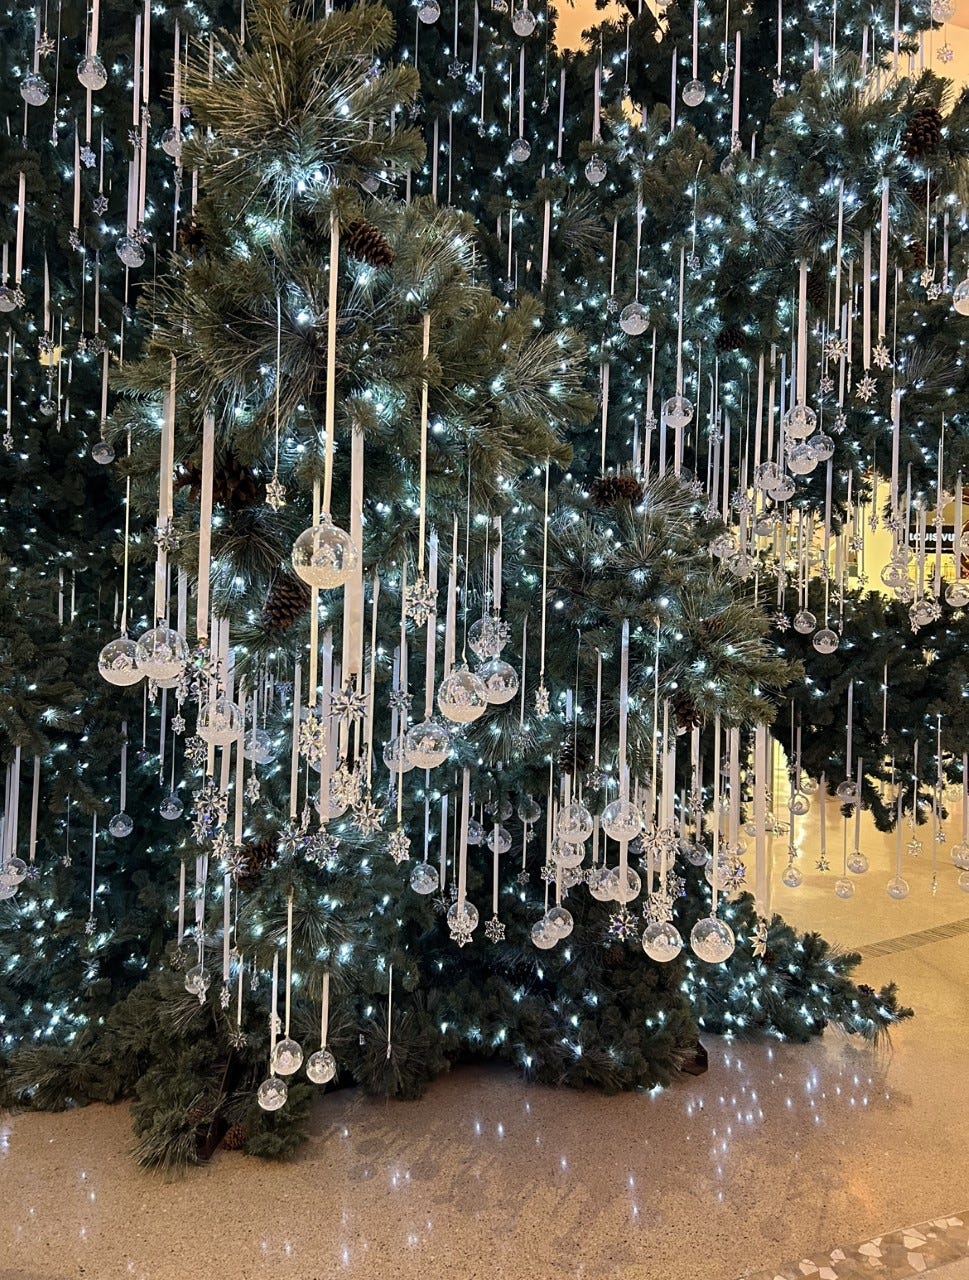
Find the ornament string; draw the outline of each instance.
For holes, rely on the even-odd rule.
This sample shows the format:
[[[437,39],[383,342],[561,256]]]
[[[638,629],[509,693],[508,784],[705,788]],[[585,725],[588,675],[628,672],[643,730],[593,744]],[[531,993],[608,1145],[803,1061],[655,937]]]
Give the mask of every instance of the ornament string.
[[[430,342],[430,312],[425,312],[422,323],[422,367],[424,371],[421,388],[420,431],[419,517],[418,544],[417,554],[418,570],[418,582],[423,577],[425,548],[427,474],[429,389],[427,371]]]
[[[324,473],[322,503],[323,514],[329,517],[332,495],[336,391],[336,345],[340,233],[338,215],[335,207],[330,214],[330,243],[329,260],[325,410],[324,419]]]

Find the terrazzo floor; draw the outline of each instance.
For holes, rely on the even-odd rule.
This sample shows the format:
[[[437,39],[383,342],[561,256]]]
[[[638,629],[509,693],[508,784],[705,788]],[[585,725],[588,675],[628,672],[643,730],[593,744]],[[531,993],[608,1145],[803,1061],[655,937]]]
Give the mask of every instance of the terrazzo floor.
[[[942,889],[932,896],[930,854],[906,861],[910,899],[893,904],[884,893],[892,850],[883,838],[865,831],[872,867],[849,904],[834,898],[832,874],[808,874],[797,892],[777,886],[773,905],[795,923],[820,929],[836,942],[866,948],[861,978],[876,985],[894,979],[918,1017],[896,1031],[890,1048],[868,1049],[831,1032],[808,1046],[727,1043],[710,1037],[710,1070],[699,1079],[685,1076],[666,1092],[608,1097],[531,1087],[503,1069],[464,1068],[442,1079],[417,1103],[385,1103],[346,1090],[320,1100],[312,1139],[293,1164],[275,1167],[226,1151],[176,1182],[142,1174],[130,1163],[127,1109],[95,1107],[60,1115],[16,1115],[0,1123],[0,1280],[150,1280],[372,1277],[382,1280],[561,1280],[693,1280],[854,1279],[865,1274],[896,1280],[969,1258],[969,1091],[966,1087],[969,1014],[969,896],[956,891],[952,869],[940,863]],[[802,830],[807,870],[818,834],[809,821]],[[837,814],[830,815],[829,848],[837,836]]]

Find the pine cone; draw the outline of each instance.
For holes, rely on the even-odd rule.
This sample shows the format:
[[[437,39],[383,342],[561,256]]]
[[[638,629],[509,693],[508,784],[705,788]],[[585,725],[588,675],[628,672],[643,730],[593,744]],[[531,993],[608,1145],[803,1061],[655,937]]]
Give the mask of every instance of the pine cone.
[[[227,454],[215,457],[213,480],[213,505],[235,510],[240,510],[257,505],[263,498],[263,487],[251,468],[243,466],[233,454]],[[201,492],[201,463],[192,459],[177,469],[175,480],[175,489],[188,488],[190,500],[197,501]]]
[[[263,629],[269,632],[280,632],[288,629],[303,618],[309,608],[310,600],[310,591],[308,586],[300,579],[289,573],[279,573],[271,583],[262,611],[261,622]]]
[[[278,854],[277,839],[273,836],[267,836],[257,840],[245,841],[240,848],[240,857],[242,861],[242,869],[236,874],[236,884],[243,889],[251,888],[259,882],[263,872],[271,867],[275,862]]]
[[[363,261],[376,268],[389,267],[394,261],[396,256],[393,250],[381,232],[369,222],[362,220],[356,220],[348,224],[342,235],[342,242],[346,252],[350,257]]]
[[[188,1124],[194,1127],[198,1126],[205,1122],[209,1119],[211,1113],[210,1108],[203,1104],[196,1104],[189,1108],[186,1113],[186,1120]]]
[[[245,1145],[248,1139],[248,1127],[242,1122],[231,1125],[226,1131],[222,1140],[222,1146],[227,1150],[234,1151],[241,1150]]]
[[[179,220],[177,231],[177,242],[179,250],[189,257],[196,257],[205,248],[205,236],[203,230],[193,214],[188,214]]]
[[[746,340],[746,335],[742,327],[735,323],[727,323],[720,329],[715,338],[714,343],[716,351],[722,354],[742,347]]]
[[[919,161],[932,154],[938,147],[942,139],[943,118],[937,107],[931,104],[926,104],[915,108],[909,117],[901,137],[901,149],[906,158],[912,161]]]
[[[571,775],[576,772],[580,777],[587,772],[592,762],[588,744],[580,734],[577,742],[574,734],[569,733],[563,741],[560,748],[558,761],[560,773]]]
[[[624,503],[634,506],[642,502],[645,494],[644,486],[637,478],[627,472],[615,473],[610,472],[593,480],[589,487],[590,498],[597,507],[604,508]]]
[[[926,265],[926,252],[924,242],[912,239],[906,246],[907,252],[911,261],[912,268],[916,270],[922,270]]]
[[[820,266],[809,271],[807,278],[807,301],[815,311],[823,311],[827,304],[827,283],[826,274]]]

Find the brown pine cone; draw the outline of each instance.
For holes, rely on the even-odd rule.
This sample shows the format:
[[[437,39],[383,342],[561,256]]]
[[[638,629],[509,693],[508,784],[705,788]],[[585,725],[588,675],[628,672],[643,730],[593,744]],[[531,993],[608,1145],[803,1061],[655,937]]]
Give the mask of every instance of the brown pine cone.
[[[242,1122],[231,1125],[226,1131],[222,1140],[222,1145],[226,1150],[235,1151],[243,1149],[248,1139],[248,1127]]]
[[[942,139],[943,117],[937,107],[931,104],[925,104],[915,108],[909,116],[901,137],[901,149],[906,158],[912,161],[919,161],[932,154],[938,147]]]
[[[363,261],[376,268],[388,267],[394,262],[396,255],[387,240],[377,228],[365,220],[355,220],[347,225],[342,236],[342,242],[346,252],[350,257]]]
[[[278,852],[278,842],[274,836],[267,836],[257,840],[245,841],[240,848],[240,867],[235,876],[237,885],[244,889],[253,887],[258,883],[264,871],[274,865]]]
[[[807,275],[807,298],[810,305],[815,311],[823,311],[827,304],[827,281],[825,272],[821,266],[816,266]]]
[[[310,602],[310,589],[302,580],[291,574],[280,572],[272,581],[261,613],[261,625],[267,632],[280,632],[288,629],[303,618],[309,608]]]
[[[235,510],[239,510],[255,506],[262,500],[264,487],[250,468],[242,465],[233,454],[216,455],[214,464],[213,485],[213,505]],[[190,501],[198,501],[201,491],[201,462],[191,459],[176,470],[175,489],[188,488]]]
[[[643,485],[636,477],[626,472],[614,473],[610,472],[593,480],[589,487],[590,498],[595,505],[601,508],[607,508],[624,502],[634,506],[638,505],[643,499],[645,492]]]
[[[745,332],[739,324],[728,323],[723,325],[714,340],[715,349],[720,353],[725,353],[742,347],[746,340]]]
[[[211,1109],[202,1103],[194,1105],[187,1110],[186,1115],[186,1120],[189,1125],[194,1126],[198,1126],[210,1119]]]
[[[177,232],[177,241],[179,249],[189,257],[195,257],[205,247],[205,239],[204,232],[193,214],[188,214],[179,221]]]
[[[562,743],[559,752],[559,769],[561,773],[571,775],[576,772],[580,777],[587,772],[592,762],[588,744],[580,734],[577,742],[573,734],[569,733]]]
[[[914,269],[919,270],[923,269],[926,265],[926,252],[924,242],[912,239],[906,246],[908,254],[911,260],[911,264]]]

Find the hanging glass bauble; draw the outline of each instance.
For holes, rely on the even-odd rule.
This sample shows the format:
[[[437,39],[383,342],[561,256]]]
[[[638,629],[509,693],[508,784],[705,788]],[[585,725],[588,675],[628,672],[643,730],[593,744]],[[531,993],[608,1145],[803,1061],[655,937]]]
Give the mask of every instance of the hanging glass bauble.
[[[415,767],[406,749],[405,740],[399,737],[389,741],[383,746],[382,755],[384,764],[393,775],[406,774]]]
[[[963,841],[953,846],[950,856],[953,865],[962,870],[969,870],[969,843]]]
[[[638,336],[645,332],[649,326],[649,315],[645,307],[638,301],[634,300],[626,305],[622,310],[619,317],[620,328],[627,334],[631,336]]]
[[[796,491],[796,487],[791,477],[784,474],[777,483],[768,489],[768,494],[772,500],[778,503],[787,501],[792,497]]]
[[[644,820],[641,810],[633,803],[624,799],[616,799],[606,806],[601,816],[601,825],[606,835],[620,842],[633,840],[641,832]]]
[[[957,885],[960,890],[969,894],[969,871],[962,871],[957,880]]]
[[[778,483],[783,475],[777,464],[771,461],[767,461],[758,465],[754,472],[754,482],[757,488],[764,490],[768,490]]]
[[[15,311],[19,305],[19,299],[16,291],[6,284],[0,284],[0,313],[9,313]]]
[[[836,796],[842,804],[853,805],[857,803],[858,799],[858,790],[856,782],[852,779],[847,779],[838,784],[836,791]]]
[[[813,434],[817,425],[817,414],[810,406],[803,404],[797,404],[785,413],[783,423],[785,434],[789,439],[803,440]]]
[[[869,860],[865,854],[856,848],[849,855],[846,862],[847,869],[853,874],[858,875],[865,874],[869,868]]]
[[[905,879],[899,876],[895,876],[888,882],[887,889],[888,896],[894,900],[901,900],[907,897],[909,893],[909,884]]]
[[[786,460],[788,468],[793,475],[801,476],[809,474],[816,470],[818,462],[813,446],[809,441],[792,445],[788,450]]]
[[[329,1049],[323,1048],[313,1053],[307,1061],[306,1070],[307,1077],[313,1084],[324,1085],[335,1079],[337,1068],[335,1057]]]
[[[617,882],[611,869],[603,866],[590,871],[587,883],[591,895],[596,901],[604,902],[612,900],[613,892]]]
[[[554,948],[558,941],[558,937],[548,926],[544,917],[531,926],[530,935],[533,944],[540,949],[548,950]]]
[[[163,131],[161,138],[161,146],[166,155],[174,159],[178,158],[181,152],[183,138],[180,130],[172,126],[170,126]]]
[[[536,25],[536,17],[526,4],[513,13],[512,26],[515,34],[521,37],[527,37],[532,33]]]
[[[323,798],[319,794],[314,801],[314,806],[323,822],[335,820],[343,816],[346,812],[349,806],[338,778],[331,776],[328,791],[326,804],[321,803]]]
[[[578,867],[585,858],[585,850],[582,844],[568,843],[560,839],[556,839],[552,842],[551,853],[552,861],[558,866],[567,869]]]
[[[26,878],[28,870],[27,862],[20,858],[15,856],[8,859],[0,869],[0,880],[8,885],[16,887]]]
[[[969,276],[956,285],[953,292],[953,306],[957,313],[964,316],[969,315]]]
[[[645,927],[641,940],[643,949],[646,955],[653,960],[662,963],[671,961],[679,955],[683,946],[682,938],[675,926],[667,922],[654,922]]]
[[[174,821],[181,817],[184,811],[184,806],[177,794],[173,792],[165,796],[159,803],[159,815],[164,819],[170,821]]]
[[[948,584],[945,593],[946,602],[953,608],[963,608],[969,605],[969,580],[958,580]]]
[[[596,154],[593,154],[585,165],[585,176],[589,183],[594,186],[598,186],[605,178],[607,174],[607,167],[604,160]]]
[[[50,88],[48,82],[39,74],[35,72],[28,72],[20,82],[20,94],[23,100],[30,106],[42,106],[49,100]]]
[[[512,142],[510,149],[510,158],[515,163],[523,163],[529,159],[531,152],[531,145],[529,141],[523,137],[519,137]]]
[[[519,820],[524,823],[534,823],[538,821],[542,813],[542,809],[532,796],[528,795],[521,800],[516,810]]]
[[[705,100],[705,86],[702,81],[696,79],[692,79],[684,85],[682,92],[682,100],[687,107],[694,108],[700,105]]]
[[[250,731],[245,739],[244,748],[245,758],[259,765],[270,763],[275,757],[275,750],[272,737],[268,731],[259,727]]]
[[[271,1069],[280,1075],[291,1075],[298,1071],[303,1061],[303,1052],[301,1046],[294,1040],[288,1037],[277,1042],[273,1051],[271,1059]]]
[[[699,959],[712,964],[722,963],[732,955],[735,948],[735,938],[732,930],[725,922],[714,916],[708,916],[697,921],[691,931],[690,941],[692,949]]]
[[[794,617],[793,622],[794,629],[800,634],[806,635],[812,633],[816,627],[817,623],[816,616],[810,611],[805,609],[797,612]]]
[[[431,718],[411,727],[405,736],[404,747],[406,757],[414,767],[424,769],[435,768],[444,762],[450,753],[451,745],[450,733],[438,720]]]
[[[930,623],[935,618],[934,601],[924,597],[912,603],[908,612],[913,629],[917,629]]]
[[[829,436],[822,433],[818,433],[811,439],[810,444],[814,452],[815,457],[818,462],[826,462],[833,456],[835,447],[834,440]]]
[[[592,814],[581,801],[573,801],[559,812],[556,828],[556,833],[559,839],[569,844],[578,844],[583,842],[591,836],[594,828],[594,820]]]
[[[719,891],[723,891],[729,883],[731,878],[731,864],[725,855],[721,854],[717,859],[716,874],[716,887]],[[704,877],[709,885],[714,886],[714,861],[712,856],[705,857]]]
[[[519,689],[519,680],[515,669],[508,663],[497,657],[488,660],[479,667],[475,674],[484,683],[487,702],[497,705],[507,703],[515,697]]]
[[[432,25],[439,19],[441,11],[440,5],[437,0],[422,0],[417,11],[418,20],[425,25]]]
[[[611,896],[612,900],[622,903],[627,903],[636,899],[641,891],[642,884],[640,875],[631,867],[627,866],[625,882],[624,883],[617,867],[610,881]]]
[[[110,465],[115,459],[115,450],[108,440],[98,439],[92,445],[90,450],[92,459],[98,464],[103,466]]]
[[[433,893],[437,890],[439,883],[439,874],[437,868],[428,862],[418,862],[412,868],[410,874],[410,884],[415,893],[426,896]]]
[[[804,816],[810,811],[811,803],[808,796],[799,791],[795,791],[791,796],[789,807],[791,813],[796,817]]]
[[[680,393],[666,399],[662,406],[662,413],[667,425],[675,431],[683,429],[692,421],[694,414],[694,407],[691,401]]]
[[[500,854],[506,853],[511,848],[512,840],[511,833],[503,826],[497,825],[492,828],[488,834],[486,844],[491,850]]]
[[[513,806],[509,798],[507,796],[499,798],[492,797],[485,803],[484,810],[490,816],[497,818],[500,822],[504,822],[510,819],[514,811]]]
[[[116,254],[125,266],[132,269],[140,267],[144,264],[146,256],[144,247],[139,240],[129,235],[125,235],[119,238],[116,244]]]
[[[109,820],[108,825],[109,832],[115,839],[123,839],[130,835],[134,826],[133,819],[125,811],[120,811],[112,816]]]
[[[0,873],[0,901],[9,900],[17,894],[18,890],[18,886],[4,879],[3,875]]]
[[[685,847],[685,855],[687,860],[691,865],[698,866],[703,866],[707,859],[707,852],[702,844],[695,842],[690,842]]]
[[[478,820],[473,817],[469,819],[466,842],[471,847],[476,847],[482,844],[486,836],[485,828]]]
[[[180,675],[189,657],[189,648],[187,642],[177,630],[164,625],[159,625],[144,632],[139,638],[136,649],[136,660],[141,673],[156,681],[166,680]]]
[[[742,581],[746,580],[751,576],[754,566],[753,560],[743,552],[735,549],[724,559],[724,563],[729,572]]]
[[[840,642],[837,634],[831,629],[826,627],[818,630],[814,635],[812,639],[813,646],[817,652],[823,655],[829,655],[837,650]]]
[[[447,924],[452,932],[472,933],[479,923],[479,912],[473,904],[465,900],[463,911],[459,909],[459,904],[456,900],[449,908],[447,914]]]
[[[279,1110],[285,1105],[288,1095],[288,1087],[285,1081],[275,1076],[271,1076],[262,1082],[257,1091],[257,1101],[260,1108],[266,1111],[273,1112]]]
[[[78,64],[77,71],[78,80],[84,88],[93,91],[97,91],[103,88],[107,82],[107,72],[103,62],[98,54],[82,57]]]
[[[938,23],[946,23],[952,20],[956,12],[956,7],[955,0],[931,0],[930,7],[930,13],[932,21]]]
[[[882,583],[890,589],[895,590],[907,580],[907,568],[893,560],[881,568],[880,575]]]
[[[568,910],[556,904],[547,911],[544,918],[546,927],[560,939],[567,937],[572,933],[574,925],[573,917]]]
[[[197,964],[186,971],[184,982],[185,990],[190,994],[199,997],[203,997],[211,985],[211,975],[202,964]]]
[[[488,698],[483,681],[465,666],[461,665],[455,668],[442,682],[438,689],[438,703],[441,713],[448,719],[455,723],[464,724],[474,722],[484,714],[488,705]]]
[[[227,747],[241,736],[243,728],[243,718],[241,710],[237,704],[221,695],[200,707],[197,723],[197,734],[209,745],[215,747]]]
[[[487,615],[473,622],[468,631],[467,642],[473,653],[482,661],[499,656],[506,642],[508,634],[507,624],[503,623],[500,618]]]
[[[320,523],[303,531],[294,542],[292,553],[292,564],[297,575],[310,586],[320,589],[335,589],[345,585],[358,562],[358,551],[348,533],[340,529],[324,516]]]
[[[134,685],[143,678],[144,673],[140,670],[136,660],[136,643],[126,636],[121,636],[105,644],[100,652],[98,662],[98,671],[108,683],[121,687]]]
[[[854,886],[851,880],[843,877],[837,880],[835,884],[835,894],[839,899],[848,900],[854,896]]]
[[[786,868],[781,878],[784,885],[789,888],[794,889],[799,888],[803,881],[803,875],[800,869],[795,862],[791,862]]]

